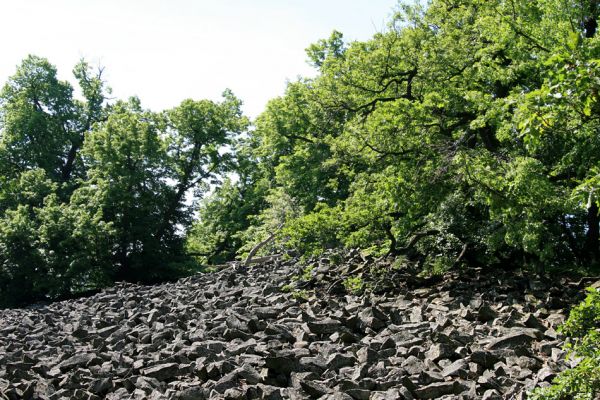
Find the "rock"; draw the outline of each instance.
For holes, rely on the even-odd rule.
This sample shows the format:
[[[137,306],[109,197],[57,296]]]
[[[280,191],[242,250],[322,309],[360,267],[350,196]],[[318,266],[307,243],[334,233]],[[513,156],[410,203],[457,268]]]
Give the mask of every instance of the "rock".
[[[229,400],[241,400],[245,399],[245,396],[243,391],[237,388],[228,388],[224,393],[224,399]]]
[[[460,359],[447,366],[442,370],[441,375],[444,377],[458,377],[466,379],[468,375],[468,368],[467,363],[464,359]]]
[[[538,371],[537,376],[538,380],[544,382],[550,382],[555,378],[556,374],[553,370],[546,366],[544,367]]]
[[[289,399],[319,398],[323,400],[441,398],[521,398],[536,386],[548,385],[553,376],[575,362],[564,358],[562,337],[554,328],[567,316],[559,309],[548,310],[578,296],[570,285],[527,294],[532,303],[523,302],[525,281],[509,272],[497,271],[492,275],[480,270],[453,271],[442,279],[420,279],[402,269],[390,268],[387,260],[366,260],[356,251],[352,257],[336,262],[315,263],[315,272],[305,288],[310,298],[300,301],[279,289],[293,276],[303,274],[303,267],[290,260],[270,261],[243,269],[231,266],[217,272],[198,274],[179,281],[150,286],[120,284],[93,296],[19,310],[0,310],[0,398],[17,399],[196,399]],[[359,296],[329,290],[337,282],[360,270],[372,289]]]
[[[308,327],[311,332],[319,335],[326,334],[332,334],[338,330],[341,326],[340,321],[328,318],[323,320],[310,322],[312,321],[307,322]]]
[[[443,343],[439,343],[431,346],[430,350],[425,353],[425,357],[430,360],[435,362],[443,358],[451,358],[454,352],[454,348],[450,345]]]
[[[486,390],[482,398],[482,400],[502,400],[502,396],[494,389],[489,389],[487,390]]]
[[[209,393],[207,393],[207,389],[203,388],[199,386],[195,386],[193,387],[189,387],[184,389],[180,392],[175,395],[175,400],[204,400],[209,398]]]
[[[377,352],[373,351],[372,349],[363,347],[359,351],[358,349],[357,356],[358,362],[363,363],[371,363],[377,360],[378,356]]]
[[[320,383],[313,381],[300,381],[300,385],[303,391],[307,393],[312,398],[318,398],[323,396],[329,392],[328,388]]]
[[[144,369],[141,371],[144,376],[156,379],[159,381],[164,381],[173,378],[179,374],[179,365],[176,363],[167,363],[163,364],[160,364]]]
[[[532,341],[536,339],[536,336],[528,332],[514,332],[493,340],[486,346],[487,349],[492,350],[523,347],[530,346]]]
[[[88,390],[92,393],[99,396],[103,396],[114,388],[114,382],[109,378],[104,378],[100,379],[97,379],[91,382]]]
[[[415,395],[420,399],[437,399],[443,396],[452,394],[456,394],[457,386],[454,382],[436,382],[424,387],[419,388],[414,391]]]
[[[83,353],[81,354],[77,354],[61,362],[57,367],[62,371],[67,371],[75,368],[88,366],[89,365],[97,364],[100,360],[95,354],[89,353]]]
[[[366,389],[356,388],[352,389],[350,389],[345,392],[345,394],[349,395],[352,399],[357,400],[369,400],[371,395],[371,391]]]
[[[477,311],[477,319],[480,321],[484,322],[491,321],[498,317],[498,313],[486,302],[481,305],[481,306]]]
[[[265,358],[265,366],[276,373],[280,373],[288,375],[294,371],[298,371],[300,365],[298,360],[291,355],[284,356],[269,356]]]
[[[280,388],[268,385],[258,384],[258,394],[260,399],[265,400],[283,400],[283,396]]]
[[[530,328],[539,329],[537,330],[545,331],[547,327],[543,324],[541,320],[540,320],[532,314],[528,313],[525,317],[523,321],[524,325]]]
[[[236,370],[232,372],[228,373],[218,380],[213,388],[213,389],[219,393],[225,393],[229,389],[234,388],[238,386],[238,374]]]
[[[356,358],[348,355],[345,355],[338,353],[332,355],[328,358],[326,362],[327,364],[327,368],[333,370],[338,371],[340,368],[352,366],[357,362]]]
[[[369,307],[358,314],[359,321],[362,329],[369,328],[375,331],[377,331],[384,327],[385,325],[386,316],[379,310],[375,307]]]
[[[423,361],[414,356],[409,356],[401,365],[404,370],[410,375],[416,375],[422,372],[425,368]]]
[[[483,350],[484,351],[475,351],[470,355],[469,360],[480,365],[486,369],[490,368],[499,361],[499,358],[491,352]]]

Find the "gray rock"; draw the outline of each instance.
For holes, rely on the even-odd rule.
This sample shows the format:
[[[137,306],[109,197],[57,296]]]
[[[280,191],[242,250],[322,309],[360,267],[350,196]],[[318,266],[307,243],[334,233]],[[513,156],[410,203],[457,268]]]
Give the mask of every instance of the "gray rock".
[[[340,329],[341,325],[340,321],[329,318],[317,321],[311,321],[307,322],[308,327],[311,332],[319,335],[326,334],[328,335],[333,333]]]
[[[424,362],[414,356],[409,356],[401,365],[404,370],[410,375],[416,375],[422,372],[425,368]]]
[[[329,392],[328,388],[322,384],[314,381],[300,381],[300,385],[303,391],[307,393],[312,398],[318,398],[325,395]]]
[[[353,366],[357,361],[355,357],[338,353],[332,355],[326,360],[327,368],[332,370],[337,371],[341,368],[351,366]]]
[[[416,389],[413,393],[420,399],[437,399],[443,396],[453,394],[458,394],[456,392],[458,387],[456,382],[438,382]]]
[[[512,349],[520,347],[530,346],[532,341],[533,341],[537,338],[534,334],[527,332],[514,332],[495,339],[490,342],[486,347],[486,348],[490,350],[494,350],[512,348]]]
[[[498,391],[494,389],[490,389],[486,390],[482,398],[482,400],[502,400],[502,397]]]
[[[447,366],[442,370],[441,375],[444,377],[459,377],[465,379],[468,377],[468,366],[466,360],[460,359]]]
[[[114,388],[114,384],[111,378],[103,378],[101,379],[97,379],[92,381],[89,387],[89,391],[94,394],[101,396],[103,396]]]
[[[438,343],[433,345],[432,345],[430,349],[425,353],[425,357],[430,360],[434,362],[444,358],[449,358],[453,356],[455,347],[448,344],[442,343]]]
[[[143,375],[148,377],[157,379],[159,381],[164,381],[173,378],[179,374],[179,364],[175,363],[166,363],[164,364],[160,364],[144,369],[141,371]]]
[[[73,356],[68,358],[60,363],[57,367],[62,371],[67,371],[75,368],[82,367],[99,363],[101,361],[95,354],[89,353],[84,353],[80,354],[77,354]]]

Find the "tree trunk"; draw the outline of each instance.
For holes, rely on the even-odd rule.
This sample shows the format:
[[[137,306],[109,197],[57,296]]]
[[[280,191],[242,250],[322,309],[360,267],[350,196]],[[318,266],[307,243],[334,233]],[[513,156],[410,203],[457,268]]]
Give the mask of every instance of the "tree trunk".
[[[61,170],[61,178],[64,183],[70,180],[74,167],[74,165],[79,147],[80,149],[81,142],[76,143],[72,143],[71,147],[68,152],[67,159]]]
[[[599,244],[600,236],[600,220],[598,214],[599,210],[597,205],[595,201],[591,201],[588,208],[587,219],[588,230],[586,236],[586,252],[588,256],[590,262],[594,263],[598,262],[600,253],[600,248]]]
[[[589,7],[588,11],[591,15],[585,17],[582,22],[584,30],[584,34],[586,38],[593,38],[595,35],[598,27],[597,18],[598,0],[593,0],[589,2]]]

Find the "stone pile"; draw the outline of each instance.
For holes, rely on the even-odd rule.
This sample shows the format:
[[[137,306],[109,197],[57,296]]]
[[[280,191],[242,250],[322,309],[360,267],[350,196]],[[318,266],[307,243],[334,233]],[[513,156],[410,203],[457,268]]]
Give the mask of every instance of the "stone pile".
[[[543,282],[507,274],[489,274],[477,270],[449,275],[436,280],[418,280],[411,274],[376,265],[354,252],[339,266],[327,257],[313,262],[310,268],[291,261],[276,261],[243,269],[236,265],[211,274],[200,274],[173,283],[151,286],[120,284],[91,297],[14,310],[0,310],[0,399],[341,399],[355,400],[414,399],[482,399],[525,398],[528,390],[545,384],[574,361],[566,361],[557,327],[565,318],[568,306],[581,297],[577,285]],[[368,290],[360,294],[349,293],[344,286],[345,276],[361,276]]]

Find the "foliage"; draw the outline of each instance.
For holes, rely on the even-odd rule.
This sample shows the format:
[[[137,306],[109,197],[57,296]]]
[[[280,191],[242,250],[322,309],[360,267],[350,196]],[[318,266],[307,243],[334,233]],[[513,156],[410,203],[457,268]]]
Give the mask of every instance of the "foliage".
[[[353,276],[351,277],[347,277],[342,283],[345,289],[349,292],[353,294],[358,294],[362,293],[363,289],[365,288],[365,284],[361,277],[359,276]]]
[[[196,266],[184,250],[184,233],[192,221],[194,204],[187,201],[187,195],[201,196],[212,182],[232,167],[231,154],[221,152],[248,125],[240,110],[241,102],[226,90],[222,102],[184,100],[177,108],[159,114],[144,110],[137,98],[108,104],[101,69],[96,74],[83,60],[73,70],[84,99],[74,99],[71,84],[56,79],[56,69],[45,59],[29,55],[0,92],[0,271],[0,306],[12,306],[38,300],[60,298],[104,286],[116,280],[154,282],[184,275]]]
[[[568,337],[566,346],[570,353],[570,357],[581,357],[580,361],[575,368],[562,372],[555,378],[551,387],[535,390],[531,397],[538,400],[587,399],[596,399],[600,391],[600,293],[597,289],[589,288],[587,297],[580,305],[572,309],[568,319],[559,330]]]
[[[598,10],[591,4],[558,0],[505,2],[470,0],[455,2],[436,0],[426,6],[401,4],[388,29],[363,42],[346,42],[338,31],[306,49],[310,62],[318,71],[317,77],[290,82],[284,95],[271,101],[256,122],[245,147],[265,186],[259,197],[276,196],[296,211],[277,221],[284,224],[274,247],[287,247],[308,256],[336,247],[362,248],[370,254],[401,256],[430,273],[438,273],[462,262],[501,265],[521,265],[538,270],[586,266],[597,267],[600,260],[600,236],[597,188],[600,166],[598,142],[598,36],[584,25],[591,18],[597,18]],[[242,216],[245,223],[236,225],[237,249],[240,254],[273,231],[273,219],[264,217],[275,208],[273,201],[257,202],[259,211]],[[224,192],[239,190],[235,185],[223,188]]]

